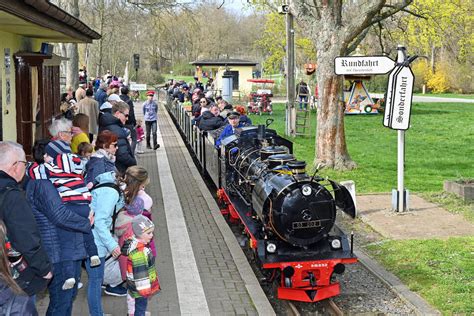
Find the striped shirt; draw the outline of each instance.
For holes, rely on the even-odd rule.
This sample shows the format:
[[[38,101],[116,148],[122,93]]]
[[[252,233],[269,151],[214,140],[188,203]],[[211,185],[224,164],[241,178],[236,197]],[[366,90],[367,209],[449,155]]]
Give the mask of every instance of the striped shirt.
[[[51,181],[56,188],[63,202],[91,202],[91,194],[87,188],[84,181],[83,173],[85,169],[85,162],[77,155],[69,153],[63,153],[65,154],[60,154],[50,163],[46,163],[39,165],[36,163],[29,167],[28,172],[28,176],[33,179],[47,179]]]

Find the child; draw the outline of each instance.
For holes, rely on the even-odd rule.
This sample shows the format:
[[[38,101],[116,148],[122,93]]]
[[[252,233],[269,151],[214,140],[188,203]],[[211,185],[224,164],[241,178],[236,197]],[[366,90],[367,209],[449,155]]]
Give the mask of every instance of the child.
[[[82,158],[88,161],[90,158],[94,150],[92,149],[94,149],[91,143],[83,142],[78,145],[78,155]]]
[[[89,205],[91,200],[91,194],[84,183],[83,174],[85,163],[80,157],[71,153],[69,145],[60,139],[49,143],[46,147],[45,162],[41,165],[33,164],[29,170],[28,175],[33,179],[47,179],[51,181],[56,188],[62,200],[67,208],[81,216],[88,218],[91,216],[91,210]],[[91,230],[83,234],[85,247],[87,253],[91,262],[91,266],[96,266],[100,265],[100,261],[97,250]],[[76,282],[74,273],[73,258],[61,258],[63,262],[63,270],[66,280],[62,288],[65,290],[73,288]],[[75,233],[64,230],[63,237],[59,240],[61,249],[67,249],[71,247],[71,240],[73,240]],[[62,253],[74,253],[74,251],[62,251]]]
[[[187,97],[184,97],[184,101],[182,105],[185,110],[189,112],[192,110],[192,104],[190,100],[189,101],[189,97],[185,96]]]
[[[134,311],[130,311],[132,315],[139,316],[145,315],[148,301],[148,298],[157,293],[160,289],[158,278],[155,266],[155,258],[152,253],[149,244],[153,237],[154,223],[143,215],[138,215],[132,219],[132,226],[133,236],[126,240],[122,248],[122,254],[128,257],[127,264],[127,281],[128,295],[135,299],[135,306]]]
[[[137,145],[136,152],[137,154],[141,154],[144,153],[143,146],[144,143],[143,142],[145,138],[144,130],[143,129],[142,124],[143,126],[143,121],[140,119],[138,119],[137,122],[136,130],[137,134]]]

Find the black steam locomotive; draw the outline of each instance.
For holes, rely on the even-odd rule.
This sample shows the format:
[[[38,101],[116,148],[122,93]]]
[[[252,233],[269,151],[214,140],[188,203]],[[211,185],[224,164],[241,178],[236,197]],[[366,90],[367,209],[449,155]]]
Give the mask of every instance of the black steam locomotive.
[[[249,246],[254,250],[255,256],[262,269],[271,271],[271,276],[280,278],[277,298],[309,302],[314,302],[338,295],[340,291],[339,283],[334,280],[333,273],[344,273],[345,265],[357,262],[347,237],[335,224],[337,208],[354,218],[356,210],[351,195],[345,187],[333,181],[319,177],[316,173],[311,175],[306,172],[306,163],[296,159],[292,153],[292,142],[281,137],[266,125],[244,127],[239,132],[224,139],[220,148],[215,149],[215,140],[220,132],[202,132],[192,127],[190,115],[176,103],[168,109],[185,139],[195,155],[203,172],[211,178],[218,190],[217,194],[221,207],[221,212],[228,217],[231,222],[242,223],[249,238]]]

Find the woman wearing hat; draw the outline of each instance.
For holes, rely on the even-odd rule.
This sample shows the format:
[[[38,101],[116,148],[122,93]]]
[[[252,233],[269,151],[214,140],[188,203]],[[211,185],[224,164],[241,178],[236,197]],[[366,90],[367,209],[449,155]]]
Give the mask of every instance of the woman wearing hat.
[[[154,91],[148,91],[146,95],[147,95],[147,99],[143,105],[143,112],[146,128],[146,140],[147,148],[150,149],[152,148],[150,142],[150,134],[153,133],[153,149],[155,150],[159,148],[160,146],[157,141],[157,116],[158,106],[153,99],[154,95]]]

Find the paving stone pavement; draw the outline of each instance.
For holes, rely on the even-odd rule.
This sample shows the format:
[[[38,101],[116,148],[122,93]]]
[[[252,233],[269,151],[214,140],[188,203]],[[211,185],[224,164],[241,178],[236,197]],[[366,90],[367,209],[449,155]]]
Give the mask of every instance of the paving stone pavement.
[[[175,184],[179,194],[180,203],[183,210],[188,232],[202,283],[210,313],[214,315],[256,315],[257,312],[224,239],[211,214],[209,207],[200,190],[195,179],[191,176],[191,172],[180,148],[177,144],[176,137],[173,131],[174,127],[166,120],[159,120],[159,128],[166,147],[166,152]],[[170,245],[156,156],[155,151],[147,150],[144,154],[138,155],[138,164],[143,166],[148,170],[151,181],[146,191],[153,197],[153,219],[156,226],[155,239],[157,250],[157,259],[156,263],[162,291],[157,295],[150,299],[148,309],[152,315],[180,315],[179,298],[176,282]],[[126,315],[126,299],[103,295],[102,300],[105,313],[113,315]],[[83,270],[82,279],[84,286],[79,292],[74,304],[73,315],[88,315],[87,294],[87,273]],[[40,316],[45,314],[49,300],[48,294],[38,295],[37,306]],[[141,117],[141,106],[137,104],[135,110],[137,117]],[[164,109],[160,109],[159,117],[165,115]],[[201,315],[200,311],[196,311],[195,315]]]

